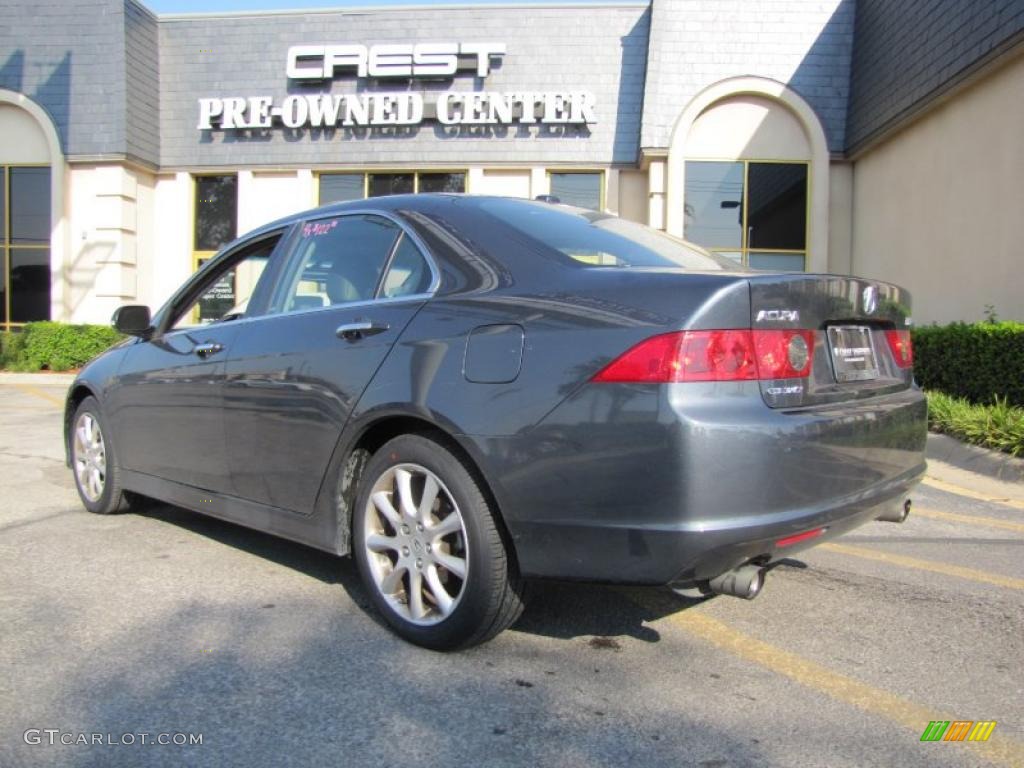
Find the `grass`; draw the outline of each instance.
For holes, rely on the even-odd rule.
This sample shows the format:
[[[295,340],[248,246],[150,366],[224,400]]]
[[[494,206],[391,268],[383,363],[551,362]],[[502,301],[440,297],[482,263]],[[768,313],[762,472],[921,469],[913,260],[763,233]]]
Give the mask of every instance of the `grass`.
[[[965,399],[930,390],[927,394],[929,427],[932,431],[946,434],[972,444],[1004,452],[1016,457],[1024,455],[1024,408],[1008,405],[1007,399],[995,397],[993,403],[988,405],[972,404]]]

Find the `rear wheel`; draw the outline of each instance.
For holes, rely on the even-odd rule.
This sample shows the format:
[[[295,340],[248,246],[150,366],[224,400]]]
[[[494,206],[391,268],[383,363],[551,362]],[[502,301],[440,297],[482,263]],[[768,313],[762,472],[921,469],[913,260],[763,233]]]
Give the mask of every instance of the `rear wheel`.
[[[494,510],[471,473],[458,457],[438,442],[419,435],[403,435],[388,442],[366,463],[354,511],[353,546],[361,577],[375,605],[389,625],[404,639],[427,648],[447,650],[471,646],[488,640],[513,623],[523,609],[521,581],[502,540]]]
[[[73,418],[71,438],[71,462],[76,485],[81,501],[88,511],[98,514],[108,514],[124,510],[127,506],[120,482],[119,471],[98,402],[92,397],[87,397],[79,405]]]

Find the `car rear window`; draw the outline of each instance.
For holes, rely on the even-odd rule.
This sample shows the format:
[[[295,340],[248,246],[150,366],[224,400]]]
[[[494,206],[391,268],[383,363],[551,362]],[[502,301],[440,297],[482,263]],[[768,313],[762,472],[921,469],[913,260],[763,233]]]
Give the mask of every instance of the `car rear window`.
[[[698,249],[679,239],[660,231],[607,214],[565,206],[495,198],[479,201],[480,210],[516,230],[525,237],[558,254],[568,262],[582,266],[623,268],[636,267],[672,267],[703,271],[737,270],[737,263]]]

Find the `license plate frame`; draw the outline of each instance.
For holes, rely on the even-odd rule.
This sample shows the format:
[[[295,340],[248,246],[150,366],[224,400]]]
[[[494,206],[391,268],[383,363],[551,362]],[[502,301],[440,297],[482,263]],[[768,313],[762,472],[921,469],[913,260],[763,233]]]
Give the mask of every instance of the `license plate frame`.
[[[871,381],[879,378],[880,373],[872,330],[869,326],[855,325],[839,325],[827,327],[830,356],[836,381],[842,383]]]

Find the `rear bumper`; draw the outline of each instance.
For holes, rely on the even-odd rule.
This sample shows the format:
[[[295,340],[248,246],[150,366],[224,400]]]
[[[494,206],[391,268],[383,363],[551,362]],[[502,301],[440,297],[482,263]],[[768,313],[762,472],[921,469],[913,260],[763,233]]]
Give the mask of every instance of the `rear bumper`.
[[[710,579],[739,565],[753,561],[763,564],[792,555],[839,536],[877,518],[883,511],[903,502],[925,472],[923,464],[920,469],[871,489],[857,498],[845,499],[827,508],[798,510],[767,520],[752,515],[724,528],[697,530],[682,525],[679,529],[528,523],[518,531],[517,550],[526,554],[524,572],[530,576],[616,583],[648,584],[687,583]],[[780,549],[775,542],[788,536],[820,528],[827,529],[823,535]]]
[[[917,389],[831,407],[789,412],[765,408],[755,382],[657,387],[630,385],[588,386],[549,416],[543,425],[525,436],[489,444],[491,450],[500,446],[498,497],[524,576],[627,583],[658,584],[708,579],[750,560],[770,562],[845,533],[904,500],[925,472],[926,403]],[[824,526],[826,534],[780,550],[776,540]],[[610,416],[597,424],[593,417]]]

